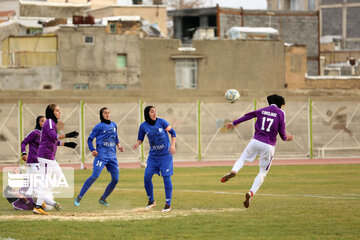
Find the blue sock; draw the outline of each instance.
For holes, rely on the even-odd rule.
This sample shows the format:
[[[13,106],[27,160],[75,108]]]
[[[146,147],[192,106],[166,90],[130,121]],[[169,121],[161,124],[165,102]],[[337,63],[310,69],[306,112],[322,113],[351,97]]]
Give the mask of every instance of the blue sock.
[[[172,193],[173,186],[172,185],[171,176],[165,176],[163,177],[165,192],[166,200],[166,204],[171,205]]]
[[[145,171],[144,180],[144,185],[149,201],[152,202],[154,201],[153,191],[153,187],[152,180],[153,174],[149,173],[146,173]]]
[[[108,185],[102,197],[100,198],[105,199],[106,199],[111,193],[114,189],[118,182],[119,178],[119,172],[111,172],[111,176],[112,180],[111,181]]]

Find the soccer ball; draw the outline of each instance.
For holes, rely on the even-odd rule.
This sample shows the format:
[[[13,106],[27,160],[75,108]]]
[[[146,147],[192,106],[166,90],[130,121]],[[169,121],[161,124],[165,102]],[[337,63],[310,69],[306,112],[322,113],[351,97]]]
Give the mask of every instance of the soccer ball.
[[[235,89],[230,89],[226,91],[225,95],[225,99],[231,103],[234,103],[238,101],[240,96],[239,92]]]

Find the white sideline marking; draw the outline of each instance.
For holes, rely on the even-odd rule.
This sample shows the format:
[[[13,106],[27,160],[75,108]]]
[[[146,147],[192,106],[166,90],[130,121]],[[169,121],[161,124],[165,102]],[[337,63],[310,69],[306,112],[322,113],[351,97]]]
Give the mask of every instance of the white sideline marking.
[[[333,195],[311,194],[266,194],[258,193],[255,195],[259,196],[280,197],[305,197],[312,198],[331,199],[335,199],[354,200],[360,200],[360,194],[350,194],[352,193],[347,194]],[[178,191],[181,192],[205,193],[220,194],[239,195],[243,195],[247,193],[243,192],[236,192],[216,191],[194,190],[176,190],[175,188],[174,192]],[[122,188],[123,189],[118,189],[116,190],[125,191],[145,191],[144,189],[140,189]],[[163,189],[154,189],[153,191],[155,192],[164,191]],[[90,189],[101,189],[103,190],[105,188],[97,187],[93,187]]]
[[[326,195],[312,194],[262,194],[260,193],[255,195],[262,196],[281,197],[306,197],[317,198],[336,199],[356,200],[360,200],[360,195],[358,194],[346,194],[335,196]],[[246,194],[244,193],[233,192],[215,191],[193,190],[179,190],[177,191],[188,192],[208,193],[221,194],[241,195],[242,195]]]
[[[360,194],[349,194],[335,195],[331,196],[331,195],[311,194],[263,194],[259,193],[255,195],[261,196],[280,197],[304,197],[313,198],[332,199],[336,199],[355,200],[360,200]],[[207,193],[220,194],[239,195],[243,195],[246,193],[239,192],[215,191],[195,190],[173,190],[175,193],[176,191],[183,192],[187,192],[192,193],[190,192],[199,193]],[[142,189],[118,189],[120,190],[127,191],[131,191],[138,190],[145,191]],[[156,189],[158,190],[153,190],[156,191],[165,191],[162,189]]]

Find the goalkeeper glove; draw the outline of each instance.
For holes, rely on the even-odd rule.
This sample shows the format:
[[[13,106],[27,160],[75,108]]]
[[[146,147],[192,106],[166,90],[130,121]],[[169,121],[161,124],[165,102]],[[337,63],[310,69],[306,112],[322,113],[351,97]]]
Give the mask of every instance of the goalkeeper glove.
[[[66,138],[77,138],[79,134],[77,131],[75,131],[65,134]]]
[[[66,142],[65,141],[64,146],[71,148],[73,148],[74,149],[77,145],[77,143],[73,142]]]

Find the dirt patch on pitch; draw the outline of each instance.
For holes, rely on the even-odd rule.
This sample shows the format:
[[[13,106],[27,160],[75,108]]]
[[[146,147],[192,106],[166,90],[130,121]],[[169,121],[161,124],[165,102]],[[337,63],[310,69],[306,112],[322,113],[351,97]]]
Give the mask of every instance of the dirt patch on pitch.
[[[96,221],[119,220],[125,221],[138,220],[156,219],[165,218],[171,218],[181,216],[187,216],[195,214],[203,214],[225,212],[239,212],[245,210],[242,208],[232,208],[210,209],[200,209],[178,210],[172,210],[171,212],[165,213],[156,210],[146,211],[142,208],[126,210],[109,211],[105,211],[90,213],[58,213],[54,212],[47,216],[35,215],[30,212],[26,212],[26,214],[22,215],[4,215],[0,216],[0,221],[17,220],[22,221],[31,220],[49,220],[72,221]]]

